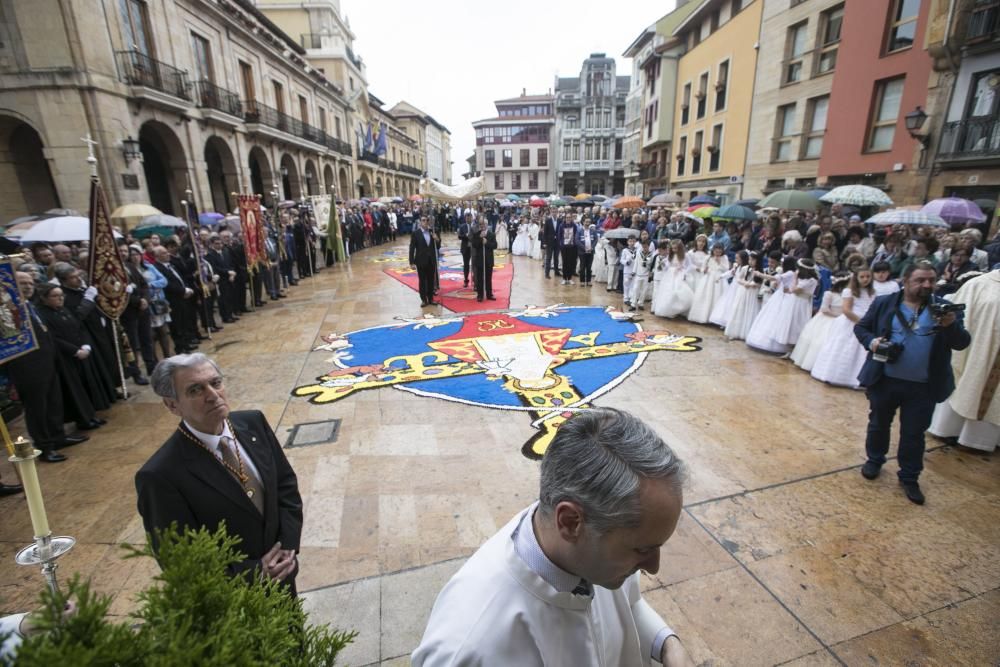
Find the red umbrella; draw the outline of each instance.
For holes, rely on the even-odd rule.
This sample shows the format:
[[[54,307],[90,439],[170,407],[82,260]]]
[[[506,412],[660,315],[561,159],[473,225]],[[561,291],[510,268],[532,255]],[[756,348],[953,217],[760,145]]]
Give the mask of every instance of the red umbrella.
[[[534,208],[544,207],[548,205],[543,199],[532,199],[529,205]]]

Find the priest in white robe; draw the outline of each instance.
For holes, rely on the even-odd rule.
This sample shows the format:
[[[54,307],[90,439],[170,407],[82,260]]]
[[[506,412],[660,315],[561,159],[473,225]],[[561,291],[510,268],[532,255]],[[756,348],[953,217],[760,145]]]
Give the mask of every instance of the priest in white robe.
[[[640,595],[639,571],[658,572],[660,549],[675,530],[682,505],[683,465],[671,450],[647,425],[627,413],[611,409],[594,409],[577,414],[560,428],[541,464],[540,499],[512,519],[468,560],[438,595],[420,645],[411,656],[414,667],[499,665],[524,667],[562,665],[616,667],[660,663],[673,667],[693,665],[678,637]]]
[[[929,432],[939,437],[956,437],[960,445],[988,452],[994,451],[1000,444],[1000,345],[1000,269],[965,281],[960,289],[949,298],[952,302],[966,304],[965,325],[972,338],[969,348],[953,353],[952,362],[956,380],[956,388],[953,394],[936,408]]]

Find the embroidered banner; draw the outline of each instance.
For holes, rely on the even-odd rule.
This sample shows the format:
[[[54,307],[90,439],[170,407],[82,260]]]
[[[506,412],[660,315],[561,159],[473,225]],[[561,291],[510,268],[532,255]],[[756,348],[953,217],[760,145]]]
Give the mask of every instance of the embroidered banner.
[[[129,279],[121,257],[118,251],[108,213],[108,206],[105,195],[98,179],[93,178],[91,183],[90,202],[90,236],[91,248],[88,275],[89,284],[97,288],[98,292],[95,302],[100,311],[110,319],[115,320],[123,313],[128,303],[126,289]]]
[[[0,263],[0,363],[4,362],[32,351],[38,347],[33,329],[27,303],[23,299],[17,286],[13,268],[9,260],[3,259]]]
[[[262,215],[259,195],[243,195],[238,196],[240,220],[243,232],[243,240],[248,268],[251,272],[256,271],[258,264],[263,260],[267,260],[264,251],[264,237]]]

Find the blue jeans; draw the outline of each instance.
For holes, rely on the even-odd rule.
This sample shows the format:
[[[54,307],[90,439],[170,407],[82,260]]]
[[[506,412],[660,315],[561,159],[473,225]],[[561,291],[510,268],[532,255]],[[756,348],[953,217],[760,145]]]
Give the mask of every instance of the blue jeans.
[[[870,407],[866,446],[867,459],[880,465],[885,463],[890,444],[890,432],[897,410],[900,414],[900,440],[898,449],[899,479],[904,482],[916,482],[923,468],[923,457],[925,449],[925,432],[930,425],[936,403],[931,396],[929,384],[902,380],[883,375],[881,379],[867,390]]]

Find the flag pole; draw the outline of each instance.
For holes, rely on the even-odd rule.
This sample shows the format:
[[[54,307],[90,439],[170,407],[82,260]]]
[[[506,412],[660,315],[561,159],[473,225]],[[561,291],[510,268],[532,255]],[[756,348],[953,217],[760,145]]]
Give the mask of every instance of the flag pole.
[[[186,173],[186,186],[185,195],[187,199],[181,202],[184,210],[192,252],[195,263],[197,278],[197,283],[200,287],[202,308],[204,312],[204,320],[207,337],[212,341],[212,327],[208,325],[211,319],[208,304],[209,288],[205,284],[199,250],[196,244],[200,245],[200,239],[197,239],[192,218],[193,192],[190,186],[190,177]],[[195,327],[197,331],[197,321]]]

